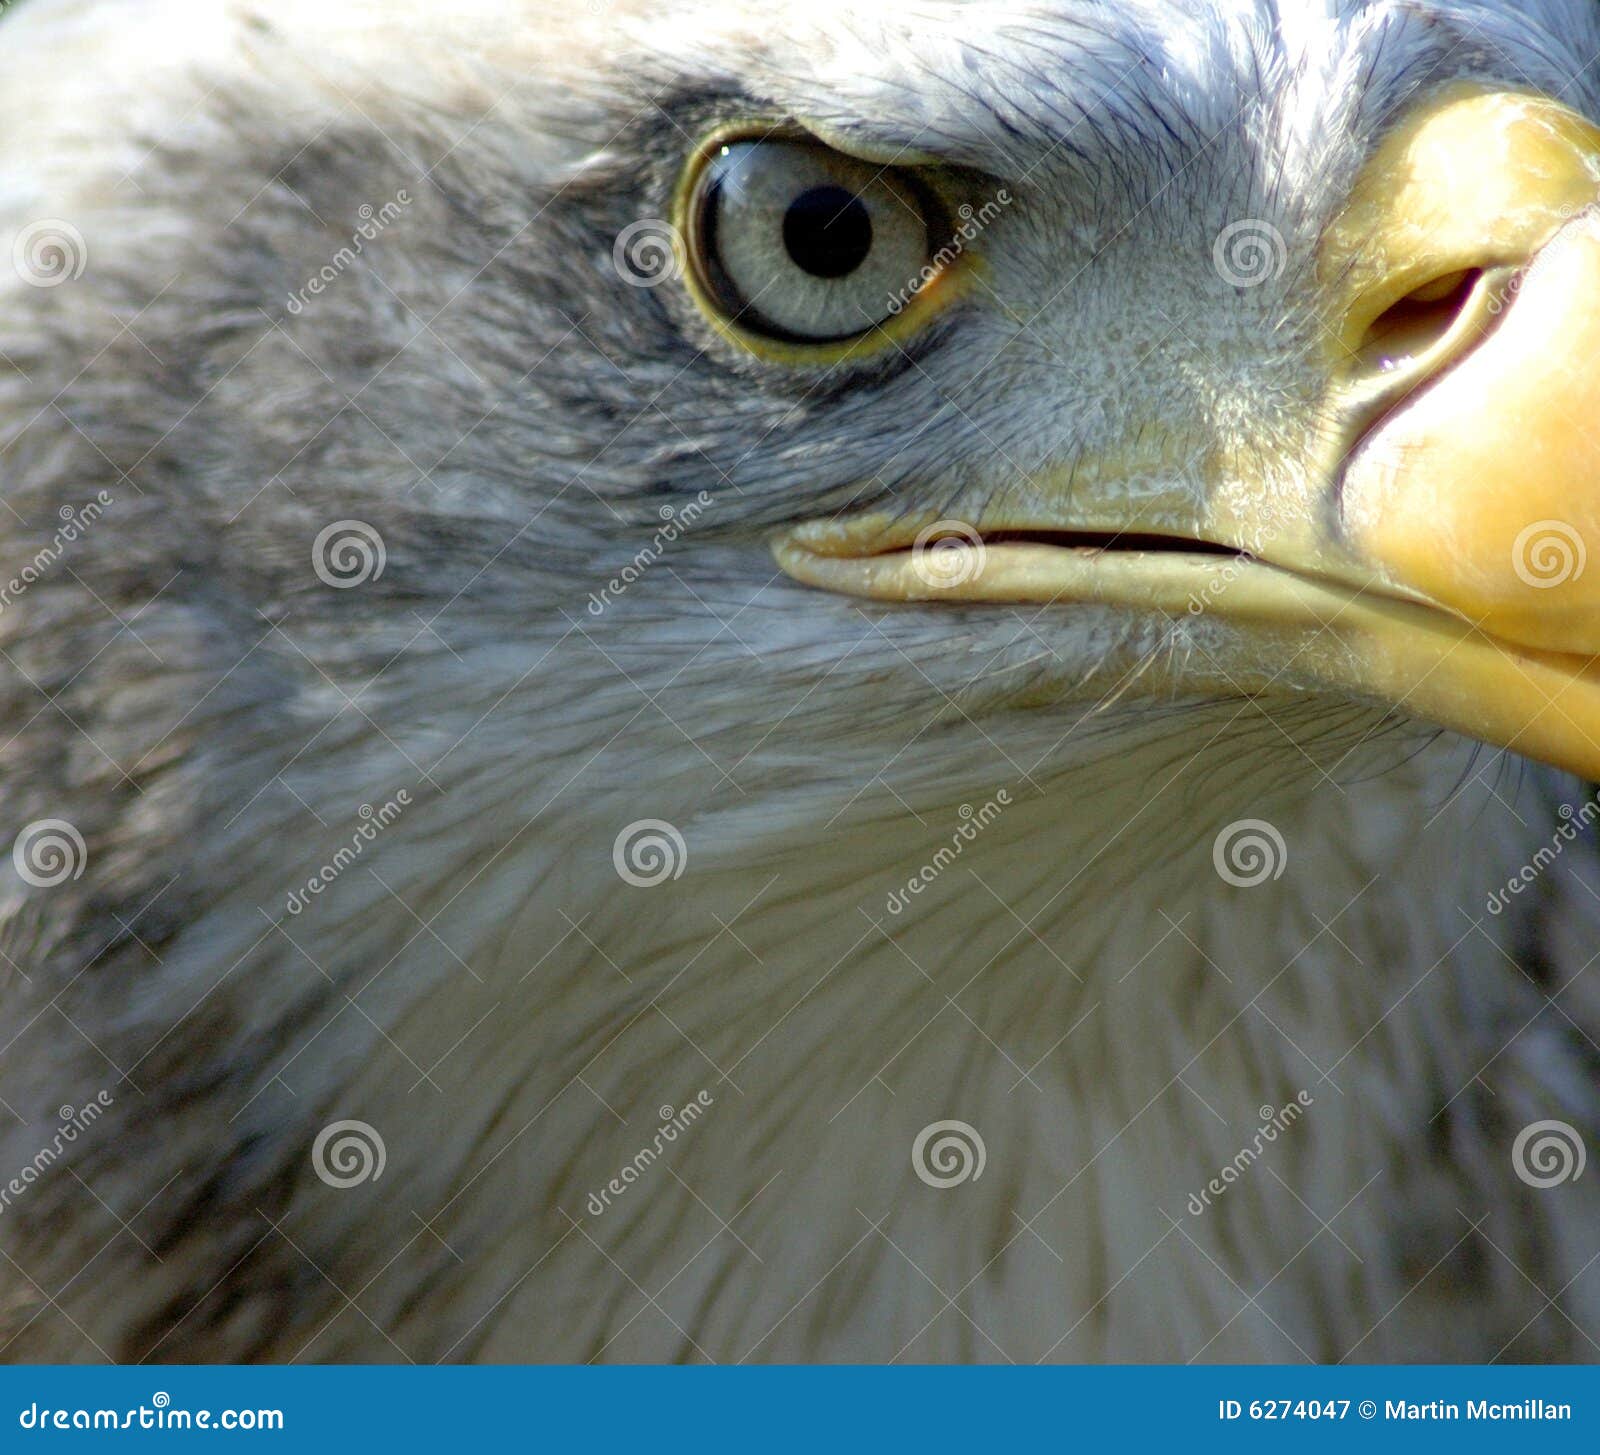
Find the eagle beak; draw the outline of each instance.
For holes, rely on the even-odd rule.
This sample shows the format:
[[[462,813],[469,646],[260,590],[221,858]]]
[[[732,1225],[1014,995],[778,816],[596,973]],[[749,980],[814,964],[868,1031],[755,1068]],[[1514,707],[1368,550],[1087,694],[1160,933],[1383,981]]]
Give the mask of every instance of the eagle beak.
[[[1317,424],[1297,457],[1256,444],[1232,457],[1220,446],[1207,470],[1205,501],[1177,533],[1074,491],[1039,489],[1032,504],[970,525],[923,516],[863,516],[804,524],[774,542],[778,563],[801,582],[883,601],[1096,602],[1227,622],[1237,655],[1220,666],[1229,682],[1259,691],[1281,676],[1396,706],[1420,718],[1590,777],[1600,778],[1600,567],[1588,555],[1600,547],[1600,130],[1564,106],[1530,95],[1456,87],[1388,136],[1357,180],[1345,210],[1322,235],[1315,266],[1324,303],[1326,390]],[[1089,479],[1115,477],[1110,461]]]

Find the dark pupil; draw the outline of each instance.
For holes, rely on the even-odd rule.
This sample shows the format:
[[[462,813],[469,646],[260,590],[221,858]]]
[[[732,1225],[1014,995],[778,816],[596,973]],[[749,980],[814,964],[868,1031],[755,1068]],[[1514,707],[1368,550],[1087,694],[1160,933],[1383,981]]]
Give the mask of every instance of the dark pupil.
[[[810,188],[796,198],[786,212],[783,225],[784,242],[791,258],[802,270],[819,278],[834,279],[849,275],[866,260],[872,245],[872,225],[869,211],[857,196],[839,186],[827,185]]]

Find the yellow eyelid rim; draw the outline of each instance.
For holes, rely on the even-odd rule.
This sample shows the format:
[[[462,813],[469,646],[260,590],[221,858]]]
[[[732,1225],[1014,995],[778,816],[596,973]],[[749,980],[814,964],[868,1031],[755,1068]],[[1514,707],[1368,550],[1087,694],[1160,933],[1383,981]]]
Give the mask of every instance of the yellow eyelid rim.
[[[766,361],[798,368],[831,367],[875,356],[903,344],[921,331],[939,314],[969,291],[969,273],[980,265],[976,253],[965,249],[918,290],[898,313],[851,338],[810,343],[776,339],[739,325],[728,316],[702,281],[694,252],[696,229],[693,206],[702,175],[721,148],[740,142],[779,141],[807,141],[869,166],[888,167],[877,159],[859,155],[802,122],[792,121],[731,123],[712,132],[698,144],[682,171],[674,192],[672,224],[684,250],[683,278],[691,298],[719,336]]]

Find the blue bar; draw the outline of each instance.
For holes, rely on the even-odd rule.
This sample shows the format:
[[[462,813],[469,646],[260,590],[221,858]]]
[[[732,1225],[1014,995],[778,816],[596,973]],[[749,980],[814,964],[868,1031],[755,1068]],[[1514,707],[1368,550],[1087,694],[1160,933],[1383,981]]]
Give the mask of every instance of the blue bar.
[[[366,1452],[511,1449],[757,1451],[990,1451],[1167,1450],[1179,1455],[1206,1450],[1595,1450],[1600,1436],[1600,1368],[1440,1367],[1301,1368],[1173,1368],[406,1368],[0,1368],[0,1450],[98,1446],[178,1449],[243,1443],[259,1448]]]

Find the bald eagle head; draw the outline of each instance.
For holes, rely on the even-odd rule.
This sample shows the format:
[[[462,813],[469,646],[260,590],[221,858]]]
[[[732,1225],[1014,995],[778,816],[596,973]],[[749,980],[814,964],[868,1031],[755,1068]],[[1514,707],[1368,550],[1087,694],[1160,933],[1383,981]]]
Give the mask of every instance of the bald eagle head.
[[[875,5],[194,3],[22,0],[0,25],[0,549],[0,807],[14,853],[0,887],[0,1155],[21,1174],[0,1204],[8,1356],[61,1359],[1302,1359],[1582,1357],[1600,1336],[1594,1186],[1528,1160],[1551,1137],[1579,1165],[1597,1129],[1594,805],[1578,779],[1599,772],[1600,481],[1600,12],[1575,0],[1248,0]]]

